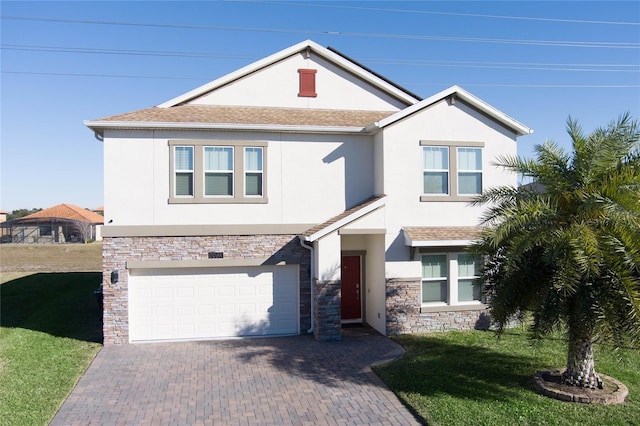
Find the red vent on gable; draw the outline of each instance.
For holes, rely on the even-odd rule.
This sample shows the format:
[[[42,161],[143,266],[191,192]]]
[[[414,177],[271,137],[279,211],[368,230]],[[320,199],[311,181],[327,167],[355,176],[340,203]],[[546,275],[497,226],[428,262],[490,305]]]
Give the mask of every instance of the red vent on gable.
[[[303,97],[317,97],[316,90],[315,78],[316,76],[317,70],[313,69],[299,69],[299,92],[298,96]]]

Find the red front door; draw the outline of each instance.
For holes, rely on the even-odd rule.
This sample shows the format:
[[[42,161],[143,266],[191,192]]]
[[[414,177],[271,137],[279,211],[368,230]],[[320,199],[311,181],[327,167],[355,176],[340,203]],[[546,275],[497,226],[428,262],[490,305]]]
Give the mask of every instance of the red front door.
[[[341,316],[343,320],[361,319],[361,260],[360,256],[342,256],[341,277]]]

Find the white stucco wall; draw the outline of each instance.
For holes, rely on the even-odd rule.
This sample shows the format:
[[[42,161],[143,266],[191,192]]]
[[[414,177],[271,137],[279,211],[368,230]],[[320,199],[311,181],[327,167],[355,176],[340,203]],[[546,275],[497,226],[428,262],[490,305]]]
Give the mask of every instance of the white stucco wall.
[[[154,205],[159,196],[167,198],[168,192],[158,190],[157,185],[156,164],[159,160],[168,165],[168,159],[158,154],[153,138],[153,131],[130,132],[118,131],[116,140],[109,137],[112,132],[106,132],[103,143],[104,165],[104,188],[105,226],[116,225],[135,225],[152,224],[154,219]]]
[[[420,276],[419,263],[409,260],[409,250],[404,244],[400,229],[405,226],[478,226],[482,208],[470,206],[467,201],[445,202],[421,202],[423,174],[421,140],[461,142],[483,142],[483,188],[504,185],[517,185],[517,175],[507,173],[490,164],[499,155],[515,155],[517,151],[515,134],[501,126],[476,110],[459,101],[452,105],[444,100],[426,109],[384,129],[383,140],[384,163],[383,192],[390,195],[385,208],[386,218],[387,278]]]
[[[315,245],[317,258],[316,264],[317,276],[319,280],[324,281],[341,280],[341,239],[336,230],[318,240]]]
[[[382,334],[386,334],[386,319],[385,315],[386,309],[385,262],[385,246],[384,235],[367,235],[366,240],[367,259],[366,266],[366,289],[365,302],[366,320],[368,324]]]
[[[205,105],[267,106],[272,107],[308,108],[321,109],[345,109],[387,111],[396,111],[407,106],[372,86],[363,82],[342,69],[314,54],[309,58],[305,58],[303,53],[299,53],[265,68],[247,77],[235,81],[189,102],[190,104]],[[299,97],[299,69],[316,69],[316,89],[317,97]]]
[[[104,184],[106,223],[114,225],[195,225],[222,224],[270,224],[321,223],[373,195],[373,149],[371,136],[263,134],[204,133],[196,132],[109,131],[105,133],[104,148],[105,174]],[[266,171],[268,204],[169,204],[170,184],[170,162],[168,140],[206,139],[213,142],[233,140],[268,142]]]
[[[385,228],[385,208],[381,207],[353,221],[341,228],[341,231],[347,232],[350,230],[381,230]]]

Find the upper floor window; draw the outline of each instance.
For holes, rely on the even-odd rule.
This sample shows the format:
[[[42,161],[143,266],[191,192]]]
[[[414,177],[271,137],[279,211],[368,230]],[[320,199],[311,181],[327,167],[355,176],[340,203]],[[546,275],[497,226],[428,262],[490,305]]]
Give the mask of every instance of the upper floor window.
[[[263,166],[262,153],[263,149],[260,147],[246,147],[244,155],[245,159],[245,196],[262,196],[263,190]]]
[[[482,148],[475,148],[457,147],[458,161],[458,194],[463,195],[479,195],[482,191]]]
[[[174,171],[175,175],[174,186],[174,195],[178,197],[183,196],[194,196],[193,188],[194,189],[193,181],[194,167],[193,157],[194,146],[174,146]]]
[[[424,146],[423,149],[423,194],[436,194],[441,195],[449,193],[449,147]]]
[[[234,168],[234,151],[233,147],[214,147],[204,146],[204,192],[205,196],[233,196],[234,190],[233,182]]]
[[[483,161],[482,154],[484,142],[420,141],[422,152],[422,192],[421,201],[469,201],[472,197],[481,193],[483,185]]]
[[[209,140],[182,140],[180,141],[169,141],[170,155],[170,192],[169,203],[179,204],[190,203],[267,203],[266,190],[266,164],[267,142],[226,141],[213,143]]]

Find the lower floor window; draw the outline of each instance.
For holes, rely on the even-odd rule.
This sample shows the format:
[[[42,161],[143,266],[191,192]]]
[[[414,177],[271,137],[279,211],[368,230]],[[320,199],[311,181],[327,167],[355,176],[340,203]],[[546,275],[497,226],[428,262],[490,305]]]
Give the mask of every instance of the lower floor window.
[[[423,304],[454,304],[476,303],[481,301],[481,285],[479,279],[480,261],[478,257],[472,254],[464,253],[442,253],[438,254],[421,254],[422,272],[421,300]]]

